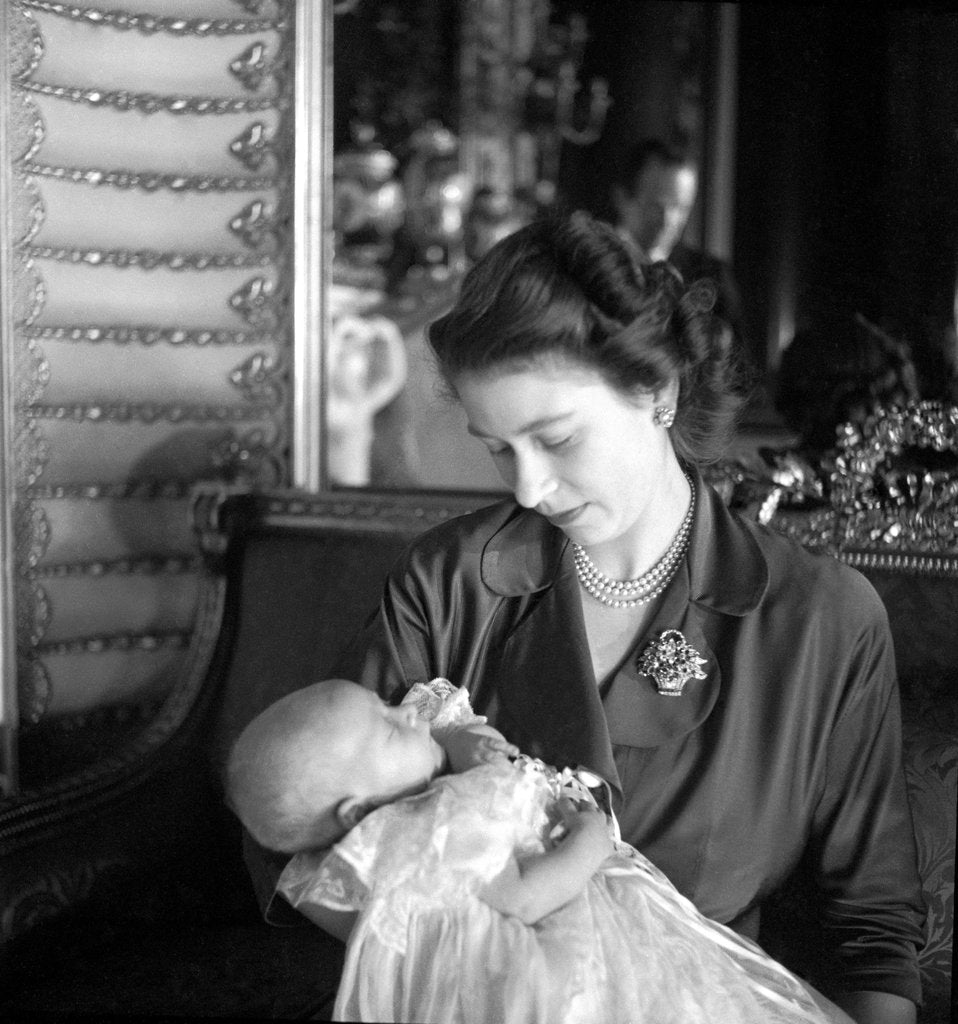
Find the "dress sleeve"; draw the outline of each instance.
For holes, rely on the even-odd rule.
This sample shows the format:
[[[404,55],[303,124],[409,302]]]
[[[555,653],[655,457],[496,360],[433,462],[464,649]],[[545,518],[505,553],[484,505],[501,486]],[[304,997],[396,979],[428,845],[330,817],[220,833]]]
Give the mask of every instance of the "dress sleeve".
[[[337,911],[351,911],[363,909],[368,893],[368,888],[351,862],[340,856],[335,848],[331,851],[303,852],[292,857],[279,879],[276,889],[293,907],[300,908],[306,905],[324,906]]]
[[[847,700],[829,739],[826,784],[815,816],[812,852],[825,901],[821,914],[828,948],[822,962],[832,963],[842,989],[886,991],[920,1002],[920,984],[917,961],[925,912],[917,869],[917,855],[903,769],[900,706],[891,636],[883,617],[861,636],[851,666],[852,678]]]

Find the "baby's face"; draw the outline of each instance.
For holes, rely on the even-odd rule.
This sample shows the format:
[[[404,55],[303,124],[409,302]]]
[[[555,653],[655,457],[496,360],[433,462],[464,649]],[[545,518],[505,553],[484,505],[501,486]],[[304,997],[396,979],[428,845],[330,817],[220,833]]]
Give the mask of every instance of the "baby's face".
[[[341,731],[338,740],[343,749],[344,783],[350,795],[377,803],[384,803],[422,790],[441,770],[444,758],[443,748],[431,737],[428,723],[421,720],[412,706],[390,707],[374,693],[356,684],[344,685],[338,697],[337,721]]]

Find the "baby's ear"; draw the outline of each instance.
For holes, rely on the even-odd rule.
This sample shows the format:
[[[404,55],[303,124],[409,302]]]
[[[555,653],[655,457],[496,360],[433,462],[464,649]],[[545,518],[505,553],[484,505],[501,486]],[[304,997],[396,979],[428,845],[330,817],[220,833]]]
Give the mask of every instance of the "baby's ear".
[[[342,828],[348,831],[357,825],[371,810],[371,806],[355,797],[345,797],[336,807],[334,812],[337,821]]]

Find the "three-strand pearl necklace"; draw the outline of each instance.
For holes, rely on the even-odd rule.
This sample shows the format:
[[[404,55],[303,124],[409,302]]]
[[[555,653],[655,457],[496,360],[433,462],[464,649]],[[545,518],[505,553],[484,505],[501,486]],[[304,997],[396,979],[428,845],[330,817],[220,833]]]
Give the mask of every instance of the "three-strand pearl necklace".
[[[644,574],[634,579],[618,580],[607,576],[598,569],[581,545],[573,543],[575,568],[581,586],[596,600],[610,607],[629,608],[646,604],[661,594],[674,577],[684,557],[689,542],[695,502],[695,488],[693,480],[686,474],[691,490],[691,497],[687,511],[677,532],[663,556]]]

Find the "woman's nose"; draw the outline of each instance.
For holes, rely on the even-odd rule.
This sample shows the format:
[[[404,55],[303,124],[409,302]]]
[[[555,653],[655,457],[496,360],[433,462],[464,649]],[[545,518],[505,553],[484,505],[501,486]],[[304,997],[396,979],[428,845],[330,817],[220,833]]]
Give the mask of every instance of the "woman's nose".
[[[555,481],[547,460],[531,455],[517,457],[515,464],[515,476],[512,487],[517,503],[528,508],[536,508],[555,488]]]

